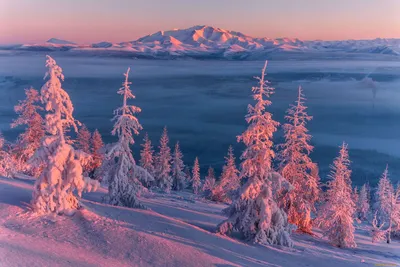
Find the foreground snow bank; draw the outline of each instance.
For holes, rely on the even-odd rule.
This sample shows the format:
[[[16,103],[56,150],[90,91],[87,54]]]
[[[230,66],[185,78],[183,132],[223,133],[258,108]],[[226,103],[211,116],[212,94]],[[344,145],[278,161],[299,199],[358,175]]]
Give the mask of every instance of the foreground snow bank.
[[[400,244],[396,242],[392,244],[372,244],[366,227],[359,227],[356,235],[357,249],[340,249],[330,246],[326,240],[297,234],[293,236],[294,248],[267,247],[245,243],[235,239],[214,234],[217,224],[225,218],[220,212],[226,206],[205,201],[189,193],[153,194],[141,199],[152,210],[142,210],[111,206],[100,203],[101,197],[106,193],[103,188],[99,192],[84,194],[83,199],[84,208],[71,217],[63,216],[39,217],[29,212],[29,203],[31,198],[33,182],[29,180],[0,178],[0,266],[160,266],[322,266],[363,266],[377,264],[400,264]]]

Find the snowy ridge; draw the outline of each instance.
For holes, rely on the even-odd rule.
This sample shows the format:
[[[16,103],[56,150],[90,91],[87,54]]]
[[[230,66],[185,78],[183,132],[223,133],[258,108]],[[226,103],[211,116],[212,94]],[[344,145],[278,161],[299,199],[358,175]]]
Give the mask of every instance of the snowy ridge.
[[[67,51],[77,53],[87,53],[105,56],[127,54],[131,56],[150,58],[177,58],[181,57],[231,59],[264,59],[266,55],[281,53],[335,53],[382,54],[396,56],[400,56],[400,39],[351,40],[335,41],[304,41],[294,38],[279,38],[275,39],[265,38],[255,38],[242,33],[204,25],[199,25],[184,29],[177,29],[166,31],[159,31],[132,41],[118,43],[104,42],[89,44],[76,44],[69,41],[53,38],[42,44],[28,44],[0,46],[0,49],[5,50],[46,51]]]
[[[371,243],[367,226],[359,225],[355,236],[360,247],[356,250],[342,250],[329,245],[326,240],[319,238],[320,232],[314,237],[294,234],[295,247],[290,249],[279,247],[265,247],[223,236],[214,233],[217,223],[225,218],[220,211],[227,206],[202,200],[192,194],[184,192],[169,194],[154,194],[141,198],[152,210],[132,209],[112,206],[101,203],[101,198],[107,191],[103,189],[96,193],[84,194],[82,201],[85,207],[72,216],[51,216],[43,217],[31,215],[27,206],[32,195],[33,183],[31,180],[0,178],[0,239],[2,240],[0,266],[32,266],[32,262],[39,266],[191,266],[314,266],[321,266],[322,262],[326,267],[343,266],[371,266],[380,264],[394,267],[400,260],[398,241],[388,246],[384,243]]]

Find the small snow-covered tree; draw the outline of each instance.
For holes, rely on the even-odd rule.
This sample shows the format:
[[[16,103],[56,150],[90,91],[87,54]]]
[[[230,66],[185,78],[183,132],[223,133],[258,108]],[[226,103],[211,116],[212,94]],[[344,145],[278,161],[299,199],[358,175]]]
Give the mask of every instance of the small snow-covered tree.
[[[11,124],[12,129],[22,125],[26,125],[25,131],[19,135],[13,151],[13,155],[16,160],[17,169],[35,177],[36,177],[40,174],[41,168],[30,168],[27,162],[33,155],[36,150],[40,147],[40,143],[45,134],[43,117],[38,113],[44,109],[38,104],[40,101],[40,96],[38,91],[32,88],[25,90],[26,99],[19,102],[14,108],[15,112],[20,116]]]
[[[211,198],[212,194],[212,192],[214,189],[216,181],[214,169],[210,166],[208,170],[207,175],[205,178],[205,181],[202,189],[203,193],[206,198]]]
[[[259,82],[258,86],[252,88],[253,94],[253,98],[256,102],[255,106],[249,105],[246,120],[249,125],[247,129],[242,135],[238,137],[238,141],[242,141],[246,147],[241,157],[242,161],[241,167],[242,167],[241,175],[247,178],[246,184],[242,187],[238,198],[233,201],[226,211],[229,217],[218,226],[218,233],[225,234],[234,231],[240,232],[245,238],[258,243],[267,244],[274,244],[286,246],[292,246],[290,235],[291,228],[287,221],[287,216],[283,209],[280,208],[276,200],[278,192],[290,191],[291,185],[277,173],[272,171],[272,161],[275,155],[272,149],[273,145],[272,137],[279,123],[272,119],[272,114],[266,111],[266,107],[272,103],[269,99],[274,90],[265,79],[266,62],[262,71],[261,77],[255,77]]]
[[[201,188],[200,168],[199,161],[197,157],[196,156],[192,170],[192,187],[194,194],[198,194],[200,192]]]
[[[212,195],[212,199],[215,201],[226,202],[230,202],[234,197],[241,185],[240,183],[241,181],[239,176],[239,172],[236,167],[236,160],[234,156],[233,147],[229,145],[228,153],[225,159],[225,164],[223,167],[222,172],[219,183],[213,190]]]
[[[12,156],[9,150],[5,149],[5,140],[2,134],[0,132],[0,176],[9,177],[9,178],[13,177],[14,173],[16,172],[15,161]]]
[[[140,146],[142,146],[142,150],[140,152],[140,157],[141,155],[140,162],[140,166],[145,169],[152,175],[154,175],[154,155],[153,157],[154,151],[152,145],[147,133],[146,132],[144,139],[143,138],[144,143]]]
[[[387,166],[383,173],[380,179],[378,184],[378,188],[376,192],[376,197],[377,201],[375,204],[376,215],[376,219],[380,226],[383,227],[383,231],[385,232],[386,238],[387,243],[391,243],[391,236],[394,232],[400,228],[400,203],[398,203],[400,195],[400,188],[398,185],[395,191],[390,181],[388,174],[388,166]]]
[[[144,206],[139,202],[138,197],[143,190],[145,189],[141,183],[136,171],[137,167],[130,148],[135,142],[134,135],[138,135],[142,127],[135,115],[142,110],[138,107],[127,104],[127,100],[135,98],[130,88],[131,82],[128,81],[130,68],[126,71],[128,72],[124,73],[125,79],[117,93],[123,96],[123,103],[122,107],[118,108],[114,111],[114,119],[115,123],[112,131],[112,135],[118,135],[118,140],[109,151],[107,155],[108,159],[117,159],[116,164],[109,173],[109,179],[108,177],[109,187],[108,194],[104,200],[112,205],[143,208]]]
[[[222,234],[229,234],[233,231],[237,231],[241,233],[246,240],[250,240],[256,243],[264,244],[279,245],[291,247],[293,243],[290,237],[290,232],[294,229],[288,222],[286,213],[279,206],[276,200],[280,192],[289,191],[292,187],[278,172],[268,172],[264,179],[249,179],[242,188],[240,196],[225,210],[229,218],[218,225],[218,232]]]
[[[97,129],[93,132],[93,133],[91,137],[90,142],[92,158],[91,165],[92,175],[96,180],[100,180],[101,175],[98,171],[103,163],[104,157],[105,156],[102,150],[104,146],[104,144],[101,135]]]
[[[169,144],[169,139],[167,129],[167,127],[164,127],[163,133],[160,140],[159,151],[156,157],[155,171],[156,181],[159,188],[165,192],[170,192],[172,186],[171,167],[171,154]]]
[[[319,223],[326,235],[333,245],[343,248],[350,247],[356,247],[356,244],[354,240],[354,233],[355,229],[353,223],[354,219],[355,207],[352,197],[351,177],[350,162],[347,148],[347,144],[343,143],[340,150],[339,155],[334,161],[331,167],[331,172],[329,176],[332,179],[328,183],[327,197],[326,202],[320,212]]]
[[[180,149],[179,142],[177,142],[175,146],[175,147],[172,160],[172,176],[173,182],[172,189],[176,191],[182,190],[185,188],[186,184],[186,179],[184,171],[184,167],[185,167],[182,159],[183,155]]]
[[[77,132],[77,122],[73,116],[73,112],[74,108],[67,92],[61,87],[61,83],[64,79],[61,68],[57,65],[55,60],[47,55],[46,66],[48,70],[45,76],[49,78],[41,89],[41,98],[47,112],[45,119],[46,135],[42,140],[41,145],[32,158],[31,161],[35,166],[44,165],[43,171],[35,183],[33,192],[32,205],[35,211],[42,213],[54,212],[60,214],[71,214],[79,205],[78,199],[74,194],[75,190],[80,198],[82,190],[96,190],[99,182],[83,177],[82,170],[82,164],[86,163],[88,159],[85,153],[74,149],[71,145],[67,143],[64,134],[67,129],[71,127]]]
[[[91,148],[90,144],[91,134],[86,125],[82,124],[79,130],[78,131],[77,138],[75,143],[77,148],[90,156],[91,156]],[[91,164],[92,159],[86,163],[83,167],[84,174],[87,175],[92,171],[92,162]]]
[[[379,223],[386,222],[384,221],[389,221],[389,216],[392,204],[392,200],[391,197],[393,194],[394,189],[389,179],[388,174],[388,166],[387,166],[382,174],[378,184],[378,187],[376,193],[376,202],[374,206],[374,207],[377,212],[377,219]]]
[[[91,134],[86,125],[82,124],[82,125],[78,132],[77,137],[76,144],[77,148],[88,154],[91,154],[91,148],[90,144]]]
[[[295,105],[291,105],[287,112],[286,119],[289,122],[283,125],[284,131],[285,142],[279,146],[281,150],[277,157],[280,159],[280,171],[282,175],[294,188],[287,195],[282,197],[282,206],[287,211],[289,222],[296,225],[301,232],[312,233],[312,226],[311,213],[315,211],[315,203],[318,199],[319,193],[319,186],[318,188],[319,179],[318,175],[313,175],[313,170],[317,169],[316,165],[309,156],[314,147],[310,145],[311,136],[305,124],[313,118],[307,114],[305,103],[305,99],[301,86],[298,89],[298,97]]]
[[[191,169],[190,167],[186,165],[184,168],[185,177],[187,182],[186,185],[185,189],[186,188],[188,187],[191,186],[192,178],[191,173]]]
[[[384,227],[384,223],[378,224],[377,216],[377,212],[375,212],[374,217],[372,223],[371,235],[372,237],[372,242],[378,242],[386,239],[387,235],[387,231],[383,230],[382,228]]]
[[[369,203],[367,187],[365,183],[361,188],[360,191],[357,204],[357,215],[358,219],[363,221],[367,219],[367,217],[370,207]]]

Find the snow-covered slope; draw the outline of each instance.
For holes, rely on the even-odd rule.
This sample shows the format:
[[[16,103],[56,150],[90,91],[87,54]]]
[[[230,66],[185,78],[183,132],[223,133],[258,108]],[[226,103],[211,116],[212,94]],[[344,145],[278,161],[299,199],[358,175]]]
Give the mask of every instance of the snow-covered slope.
[[[313,55],[323,53],[380,54],[400,56],[400,39],[349,40],[339,41],[302,41],[298,39],[288,38],[271,39],[267,38],[255,38],[242,33],[209,26],[202,25],[183,29],[177,29],[166,31],[161,31],[145,36],[133,41],[117,43],[103,42],[91,44],[78,45],[72,42],[53,38],[42,44],[29,44],[0,47],[5,50],[62,51],[67,51],[75,53],[87,53],[105,56],[114,55],[124,55],[148,58],[174,58],[181,57],[229,59],[264,59],[267,55],[296,53]]]
[[[85,208],[79,211],[73,217],[59,216],[39,217],[29,212],[29,203],[32,191],[33,180],[0,178],[0,266],[12,267],[17,266],[286,266],[372,266],[378,264],[400,264],[400,244],[396,241],[391,244],[372,244],[367,234],[367,227],[358,227],[356,238],[358,249],[341,249],[333,247],[323,238],[294,234],[295,247],[291,249],[271,246],[267,247],[251,244],[235,239],[214,234],[217,223],[224,219],[221,210],[225,206],[202,200],[189,193],[172,194],[168,195],[158,194],[143,197],[143,201],[152,210],[141,210],[103,205],[100,200],[106,189],[96,193],[86,193],[83,200]]]
[[[69,41],[64,40],[55,38],[52,38],[46,41],[46,42],[51,44],[66,45],[76,45],[76,43]]]

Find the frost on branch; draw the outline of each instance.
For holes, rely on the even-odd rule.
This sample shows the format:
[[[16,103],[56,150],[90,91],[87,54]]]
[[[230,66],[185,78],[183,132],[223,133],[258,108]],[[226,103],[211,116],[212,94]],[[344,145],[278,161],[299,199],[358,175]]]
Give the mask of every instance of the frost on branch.
[[[139,179],[138,174],[142,175],[142,167],[139,171],[137,167],[131,151],[130,146],[134,144],[134,135],[138,135],[142,127],[135,115],[142,110],[138,107],[127,104],[127,100],[135,98],[130,89],[131,82],[128,81],[130,68],[127,71],[124,75],[125,79],[117,93],[123,96],[123,103],[122,107],[118,108],[114,111],[114,119],[115,123],[111,134],[118,136],[118,140],[109,150],[108,155],[107,153],[108,162],[117,160],[116,162],[107,173],[108,175],[108,194],[103,200],[113,205],[120,206],[144,208],[144,206],[139,202],[138,197],[143,190],[145,189]]]
[[[85,189],[96,189],[95,183],[86,188],[88,184],[85,180],[82,174],[82,165],[88,161],[87,154],[75,149],[69,144],[68,144],[64,135],[65,131],[72,127],[77,131],[77,123],[73,116],[73,106],[68,94],[61,86],[61,82],[64,78],[62,70],[50,56],[47,56],[46,65],[48,69],[45,78],[49,78],[41,89],[41,98],[45,106],[46,113],[45,122],[46,135],[41,141],[41,145],[32,158],[31,163],[35,166],[39,166],[43,164],[44,168],[40,176],[35,182],[32,201],[33,208],[38,212],[43,213],[54,212],[60,214],[72,214],[79,206],[78,198]]]
[[[266,62],[262,71],[262,77],[255,77],[259,82],[259,86],[252,88],[253,93],[253,97],[256,102],[255,106],[249,105],[246,120],[249,125],[247,129],[238,139],[244,143],[246,147],[241,157],[242,161],[242,170],[241,175],[248,179],[247,183],[242,187],[239,196],[230,206],[226,211],[229,217],[226,221],[222,222],[218,227],[218,231],[223,234],[229,233],[232,231],[237,231],[241,233],[244,238],[258,243],[267,244],[274,244],[286,246],[292,246],[292,242],[290,236],[291,227],[287,221],[287,215],[278,205],[276,200],[278,192],[290,191],[291,187],[289,183],[277,173],[272,171],[272,160],[275,155],[272,149],[273,145],[272,139],[273,135],[279,123],[272,119],[272,115],[266,109],[271,103],[268,99],[273,92],[273,88],[268,86],[268,81],[265,80]]]

